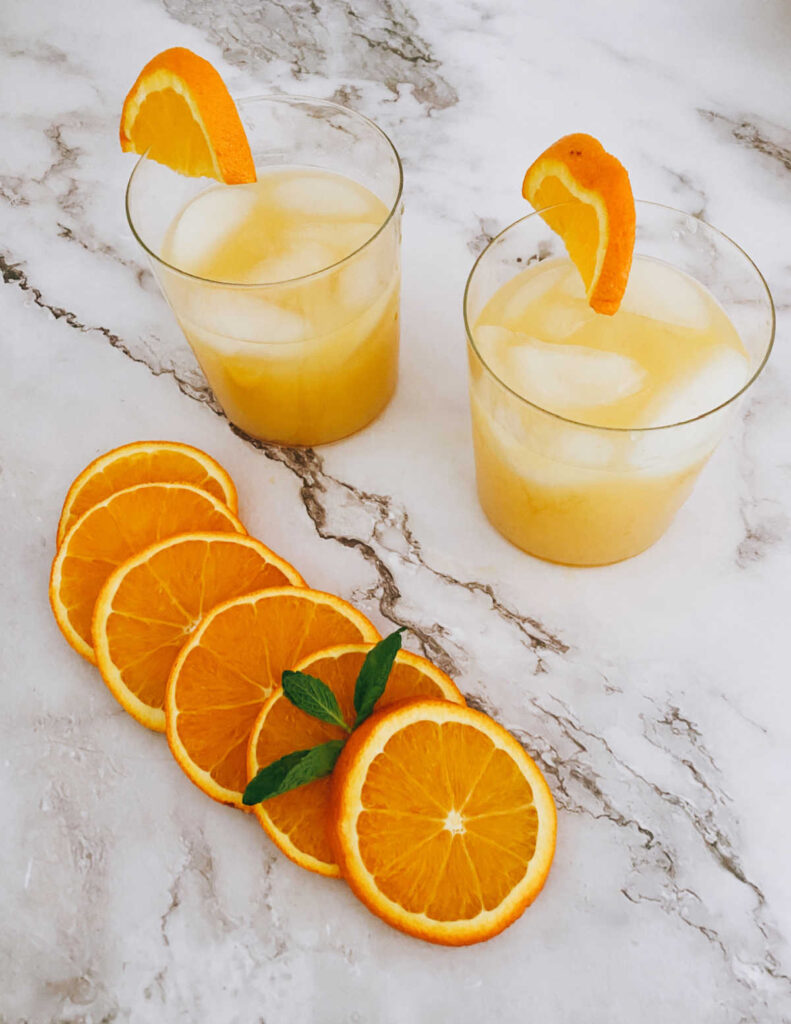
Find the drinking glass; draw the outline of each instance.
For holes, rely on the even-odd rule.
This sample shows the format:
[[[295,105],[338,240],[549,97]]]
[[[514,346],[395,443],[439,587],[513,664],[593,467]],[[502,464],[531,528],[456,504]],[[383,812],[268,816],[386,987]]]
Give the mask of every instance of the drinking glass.
[[[536,212],[505,228],[479,256],[468,278],[464,296],[464,315],[468,342],[469,382],[477,489],[482,508],[493,525],[516,546],[539,558],[568,565],[593,566],[616,562],[638,554],[660,538],[691,491],[702,468],[725,431],[742,395],[752,386],[766,363],[774,340],[775,320],[771,292],[749,256],[724,234],[692,215],[658,204],[638,201],[635,254],[659,259],[693,277],[713,295],[736,328],[750,360],[749,378],[736,393],[724,394],[721,401],[692,418],[667,425],[630,429],[596,426],[562,417],[526,399],[503,382],[486,362],[475,339],[475,325],[484,306],[502,285],[537,261],[567,256],[563,243]]]
[[[398,371],[402,165],[393,144],[381,129],[359,113],[325,100],[276,96],[240,100],[238,106],[258,171],[290,167],[334,172],[365,186],[384,203],[388,214],[379,228],[355,251],[318,271],[275,283],[240,284],[202,278],[169,263],[162,254],[169,227],[195,196],[216,182],[182,176],[143,155],[133,170],[125,196],[128,221],[210,385],[230,421],[255,438],[295,445],[316,445],[342,438],[364,427],[384,409],[395,389]]]

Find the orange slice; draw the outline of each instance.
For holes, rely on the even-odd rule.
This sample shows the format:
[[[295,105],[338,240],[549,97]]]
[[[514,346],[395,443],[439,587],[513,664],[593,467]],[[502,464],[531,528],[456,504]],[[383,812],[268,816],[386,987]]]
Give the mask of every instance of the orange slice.
[[[168,677],[180,649],[201,619],[214,607],[232,598],[269,587],[287,585],[304,586],[304,580],[294,568],[253,537],[229,533],[190,533],[172,537],[150,546],[118,567],[105,583],[95,604],[92,632],[94,649],[101,676],[123,707],[142,724],[161,733],[165,731],[164,697]]]
[[[325,777],[256,805],[253,809],[265,831],[284,853],[302,867],[325,876],[341,876],[326,832],[332,779]],[[331,739],[345,739],[346,735],[340,728],[311,717],[293,705],[279,686],[266,702],[252,730],[248,752],[248,774],[251,779],[262,767],[296,750],[309,748]],[[384,692],[377,702],[377,710],[409,697],[427,696],[464,704],[463,696],[449,677],[426,658],[401,650],[397,655]],[[356,680],[365,657],[373,644],[357,644],[332,647],[308,656],[293,667],[325,682],[335,694],[347,723],[354,723],[353,700]]]
[[[95,664],[96,660],[92,645],[91,624],[95,603],[104,584],[116,567],[154,542],[177,534],[201,530],[246,533],[245,529],[233,513],[214,496],[194,486],[159,482],[139,485],[116,492],[84,513],[67,532],[53,562],[49,587],[50,602],[57,622],[66,639],[84,657]]]
[[[465,706],[434,700],[410,700],[376,713],[352,734],[334,768],[330,828],[334,850],[344,878],[368,909],[392,926],[421,939],[447,945],[465,945],[489,939],[511,924],[535,898],[547,878],[555,847],[556,813],[552,796],[537,766],[508,732],[488,716]]]
[[[627,286],[635,240],[635,206],[628,174],[619,161],[605,150],[595,137],[577,132],[561,138],[546,150],[529,168],[524,179],[522,193],[554,231],[563,239],[570,257],[583,278],[590,306],[597,312],[611,315],[617,312]]]
[[[182,174],[195,177],[211,177],[228,184],[250,183],[256,181],[256,173],[248,141],[235,104],[218,72],[211,64],[188,49],[177,47],[163,51],[146,64],[126,97],[121,115],[120,142],[123,151],[144,154]]]
[[[207,454],[186,444],[164,441],[144,441],[123,445],[101,456],[89,464],[76,478],[69,489],[63,507],[57,531],[57,543],[59,547],[68,530],[84,512],[117,491],[142,483],[157,482],[188,483],[207,491],[225,504],[235,513],[237,509],[237,496],[233,482],[223,467]]]
[[[221,604],[204,619],[181,650],[168,681],[165,705],[168,741],[175,758],[192,781],[216,801],[242,807],[242,794],[247,782],[246,756],[250,732],[266,699],[281,680],[282,674],[309,654],[335,643],[375,642],[380,638],[375,628],[363,614],[337,596],[305,588],[281,587],[255,593]]]

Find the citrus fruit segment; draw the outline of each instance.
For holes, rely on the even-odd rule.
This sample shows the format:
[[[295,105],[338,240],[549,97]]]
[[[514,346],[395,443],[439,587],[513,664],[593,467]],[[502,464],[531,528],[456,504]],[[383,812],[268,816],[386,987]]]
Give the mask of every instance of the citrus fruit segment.
[[[235,104],[218,72],[209,62],[187,49],[176,47],[161,52],[146,64],[126,97],[121,115],[120,140],[122,151],[144,154],[182,174],[195,177],[211,177],[228,184],[250,183],[257,179],[248,140]]]
[[[140,722],[155,731],[165,731],[164,697],[168,677],[179,650],[198,623],[213,607],[236,596],[274,586],[305,584],[294,568],[254,538],[236,533],[183,533],[150,546],[120,565],[105,583],[95,605],[92,631],[94,650],[103,679],[124,708]]]
[[[302,867],[326,876],[339,877],[340,870],[335,860],[327,833],[331,778],[325,777],[255,805],[253,809],[265,831],[283,852]],[[253,726],[248,751],[248,774],[251,779],[263,767],[296,750],[309,748],[332,739],[345,739],[346,735],[340,728],[311,717],[293,705],[278,686],[267,701]],[[385,689],[376,705],[377,710],[409,697],[433,697],[463,704],[465,699],[450,678],[425,658],[400,650],[397,655]],[[321,679],[335,694],[346,721],[351,725],[355,718],[353,702],[356,680],[366,655],[373,645],[369,643],[338,646],[309,655],[293,668]]]
[[[251,730],[267,697],[280,683],[283,671],[291,668],[307,655],[335,643],[377,642],[379,635],[367,617],[337,596],[305,588],[279,587],[250,594],[222,604],[205,617],[179,653],[168,681],[165,705],[168,739],[172,752],[187,775],[199,788],[220,802],[242,807],[242,794],[247,782],[247,748]]]
[[[88,660],[95,663],[91,632],[93,610],[102,587],[116,567],[154,542],[177,534],[199,530],[245,533],[245,529],[236,517],[224,504],[207,492],[191,485],[160,483],[138,485],[116,492],[86,511],[67,532],[53,562],[49,588],[50,601],[57,623],[69,643]]]
[[[589,305],[597,312],[611,315],[617,312],[626,289],[631,266],[635,235],[635,206],[628,174],[619,161],[605,150],[594,137],[580,132],[562,137],[539,156],[526,172],[522,189],[523,195],[562,239],[585,284]]]
[[[233,482],[223,467],[207,454],[186,444],[164,441],[142,441],[121,446],[95,459],[77,477],[71,485],[65,499],[57,531],[57,545],[60,545],[67,531],[85,511],[117,491],[143,483],[156,482],[187,483],[207,491],[225,504],[235,513],[237,509],[237,495]]]
[[[470,708],[441,700],[408,700],[376,713],[353,733],[336,764],[332,779],[330,834],[343,877],[365,905],[388,924],[423,940],[449,945],[465,945],[489,939],[512,923],[535,898],[547,877],[555,846],[556,814],[553,800],[542,774],[514,737],[489,717]]]

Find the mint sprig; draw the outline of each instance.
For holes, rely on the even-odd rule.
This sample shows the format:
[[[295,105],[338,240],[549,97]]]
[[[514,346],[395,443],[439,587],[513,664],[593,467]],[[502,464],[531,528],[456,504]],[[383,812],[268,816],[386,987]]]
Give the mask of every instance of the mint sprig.
[[[242,798],[244,804],[250,806],[304,785],[331,773],[344,745],[344,740],[331,740],[314,747],[294,752],[283,757],[261,769],[247,785]]]
[[[371,714],[376,703],[384,691],[396,656],[401,647],[401,634],[406,627],[401,627],[374,646],[366,656],[357,678],[354,696],[354,706],[356,713],[355,728],[364,722]]]
[[[304,673],[286,670],[282,675],[282,685],[284,693],[291,703],[313,717],[325,722],[339,726],[346,732],[350,732],[334,693],[322,680]]]
[[[304,785],[331,773],[345,743],[345,739],[334,739],[308,749],[295,751],[262,768],[248,784],[243,795],[243,804],[250,806]],[[397,654],[401,646],[401,635],[406,627],[401,627],[378,643],[368,652],[356,680],[354,696],[355,729],[367,719],[384,691]],[[282,676],[283,692],[287,699],[299,709],[319,720],[340,727],[347,733],[351,732],[333,692],[322,680],[304,673],[286,670]]]

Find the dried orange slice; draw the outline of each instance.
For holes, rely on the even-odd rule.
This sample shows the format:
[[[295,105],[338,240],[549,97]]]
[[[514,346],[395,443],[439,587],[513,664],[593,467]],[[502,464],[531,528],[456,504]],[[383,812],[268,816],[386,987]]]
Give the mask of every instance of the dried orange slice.
[[[95,603],[104,584],[116,567],[154,542],[177,534],[199,530],[246,533],[245,529],[233,513],[216,498],[207,492],[191,485],[159,482],[139,485],[116,492],[84,513],[67,532],[53,562],[49,588],[49,597],[56,620],[67,641],[84,657],[95,664],[96,660],[92,645],[91,624]]]
[[[562,137],[539,156],[526,172],[521,193],[563,240],[570,256],[583,278],[590,306],[597,312],[611,315],[617,312],[627,286],[635,240],[635,206],[627,170],[594,137],[580,132]]]
[[[144,154],[182,174],[195,177],[211,177],[228,184],[250,183],[257,179],[248,141],[236,106],[219,74],[211,64],[188,49],[177,47],[163,51],[146,64],[125,99],[120,123],[120,139],[122,151]]]
[[[380,638],[373,624],[359,611],[337,596],[305,588],[279,587],[244,596],[220,605],[206,616],[179,653],[168,682],[165,705],[168,741],[174,756],[190,779],[213,799],[242,808],[242,794],[247,782],[247,748],[251,730],[267,697],[280,683],[283,671],[291,668],[307,655],[335,643],[375,642]]]
[[[198,623],[212,608],[234,597],[274,586],[305,585],[298,571],[253,537],[229,533],[189,533],[172,537],[148,547],[119,566],[108,579],[100,593],[94,609],[92,633],[94,649],[102,678],[125,709],[142,724],[157,731],[165,732],[164,698],[168,677],[179,651]]]
[[[94,460],[79,474],[70,487],[65,499],[57,531],[57,545],[60,545],[67,531],[83,513],[115,492],[137,484],[153,482],[187,483],[207,491],[225,504],[235,513],[237,509],[237,495],[233,482],[222,466],[204,452],[187,444],[165,441],[143,441],[125,445],[112,450]]]
[[[489,939],[511,924],[535,898],[546,880],[555,848],[556,812],[551,793],[538,768],[511,734],[483,713],[448,701],[408,700],[375,714],[350,736],[334,769],[330,821],[333,848],[344,878],[364,904],[388,924],[420,939],[447,945],[465,945]]]
[[[331,778],[325,777],[255,805],[253,809],[266,833],[286,855],[304,868],[329,877],[340,877],[327,833]],[[248,754],[248,774],[251,779],[264,766],[296,750],[309,748],[332,739],[345,739],[346,735],[340,728],[311,717],[293,705],[279,686],[267,700],[251,732]],[[409,697],[433,697],[463,704],[465,699],[450,678],[427,659],[402,650],[397,654],[385,689],[376,706],[378,710]],[[353,704],[355,683],[366,654],[371,650],[373,644],[354,644],[334,647],[309,655],[293,668],[321,679],[334,692],[347,723],[353,723],[355,715]]]

